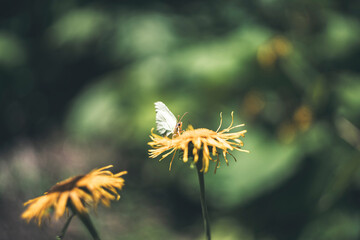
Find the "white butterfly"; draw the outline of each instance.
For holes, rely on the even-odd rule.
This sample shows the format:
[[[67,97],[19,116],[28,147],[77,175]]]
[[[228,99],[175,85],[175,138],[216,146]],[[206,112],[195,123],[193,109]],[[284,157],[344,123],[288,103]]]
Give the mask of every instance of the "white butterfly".
[[[159,101],[154,103],[155,106],[156,116],[157,131],[162,135],[164,136],[164,135],[168,136],[172,134],[180,134],[181,132],[182,123],[180,119],[179,123],[174,115],[167,107],[163,102]]]

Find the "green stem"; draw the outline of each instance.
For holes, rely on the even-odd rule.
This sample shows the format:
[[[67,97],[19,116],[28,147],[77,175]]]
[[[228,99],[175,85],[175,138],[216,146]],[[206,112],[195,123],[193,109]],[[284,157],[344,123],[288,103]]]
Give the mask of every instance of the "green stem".
[[[80,219],[86,227],[90,233],[94,240],[100,240],[100,238],[91,220],[89,215],[87,213],[83,213],[78,215]]]
[[[91,220],[89,215],[86,212],[82,213],[78,212],[75,207],[71,204],[70,207],[73,211],[75,213],[76,213],[79,218],[85,226],[93,238],[95,240],[100,240],[100,238]]]
[[[207,240],[211,240],[210,225],[207,207],[205,195],[205,189],[204,176],[204,172],[200,171],[202,168],[202,161],[199,155],[199,159],[196,165],[197,166],[197,170],[200,188],[200,197],[202,210],[202,214],[204,223],[205,232]]]
[[[76,214],[72,213],[67,220],[60,233],[57,237],[56,235],[56,239],[59,240],[63,239],[67,230],[68,227],[72,219],[75,215]]]

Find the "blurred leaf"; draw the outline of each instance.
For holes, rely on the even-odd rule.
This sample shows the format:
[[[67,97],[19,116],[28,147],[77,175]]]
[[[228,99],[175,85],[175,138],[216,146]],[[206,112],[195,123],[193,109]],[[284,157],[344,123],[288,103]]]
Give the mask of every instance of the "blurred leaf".
[[[90,42],[103,36],[103,35],[110,26],[108,16],[103,12],[99,10],[95,9],[87,8],[89,9],[79,9],[73,10],[64,15],[49,29],[48,36],[51,42],[57,46],[61,46],[65,45],[74,46],[81,51],[86,45],[85,44]]]
[[[111,135],[115,132],[113,128],[125,120],[120,116],[124,116],[126,114],[121,114],[122,110],[119,105],[120,96],[115,88],[113,88],[111,82],[103,81],[89,87],[84,92],[75,102],[69,114],[66,125],[68,130],[72,135],[84,140],[91,138]]]
[[[347,74],[343,74],[338,78],[340,78],[339,85],[336,89],[337,96],[339,101],[337,103],[338,110],[338,114],[355,122],[360,116],[360,112],[358,111],[360,108],[360,76],[356,75]]]
[[[238,81],[238,76],[247,71],[246,65],[256,56],[256,52],[259,45],[266,40],[269,35],[268,30],[255,26],[247,26],[249,27],[238,30],[227,36],[223,36],[216,40],[208,42],[204,42],[198,45],[191,46],[188,48],[178,52],[174,56],[174,64],[184,76],[184,77],[190,81],[204,81],[215,86],[223,84],[227,82]]]
[[[299,240],[337,240],[341,239],[346,240],[354,240],[359,239],[360,235],[360,218],[359,214],[354,213],[350,213],[346,211],[335,210],[323,216],[308,224]]]
[[[119,55],[124,54],[128,56],[139,57],[145,57],[151,55],[163,54],[168,52],[177,42],[178,39],[173,31],[172,20],[169,16],[158,14],[143,14],[145,13],[130,14],[124,13],[118,21],[117,30],[115,37],[114,47],[115,53]]]
[[[209,204],[217,208],[231,208],[250,200],[275,187],[285,180],[294,173],[301,157],[299,153],[296,145],[284,145],[272,140],[262,132],[252,130],[247,132],[244,142],[244,149],[250,150],[250,154],[235,152],[231,153],[236,157],[237,162],[233,161],[230,155],[228,158],[230,162],[228,168],[222,159],[221,166],[214,175],[211,171],[215,168],[215,163],[210,166],[209,172],[205,175],[206,193],[209,198]],[[196,176],[193,173],[186,177],[179,179],[184,186],[185,192],[197,200],[198,187]]]
[[[25,56],[26,58],[25,52],[21,43],[16,37],[6,32],[0,32],[0,66],[2,65],[10,67],[13,66],[17,66],[23,64],[25,61]]]
[[[337,58],[347,54],[353,49],[357,46],[359,46],[360,29],[360,25],[357,19],[345,16],[339,15],[335,13],[327,14],[327,26],[324,35],[321,35],[321,42],[318,47],[323,51],[323,55],[329,57],[333,58]]]
[[[254,240],[255,238],[246,228],[242,226],[234,219],[228,218],[224,218],[226,219],[221,219],[214,222],[211,226],[212,236],[211,234],[212,239],[233,240]],[[204,239],[203,237],[199,237],[199,240]]]

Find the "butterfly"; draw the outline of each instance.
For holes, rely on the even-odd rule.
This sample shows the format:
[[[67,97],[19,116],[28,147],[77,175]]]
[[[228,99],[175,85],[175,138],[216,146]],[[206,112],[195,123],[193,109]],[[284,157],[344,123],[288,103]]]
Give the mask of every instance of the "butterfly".
[[[155,107],[156,114],[156,118],[157,130],[161,135],[166,136],[173,134],[173,136],[178,135],[180,135],[182,131],[182,123],[181,121],[183,117],[186,113],[182,116],[180,120],[178,121],[174,115],[163,102],[159,101],[154,103]]]

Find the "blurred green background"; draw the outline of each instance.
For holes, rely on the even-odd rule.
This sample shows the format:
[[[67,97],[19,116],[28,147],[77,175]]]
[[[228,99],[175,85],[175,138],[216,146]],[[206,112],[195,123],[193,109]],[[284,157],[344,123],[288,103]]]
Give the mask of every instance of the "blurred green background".
[[[40,229],[33,223],[27,224],[19,217],[24,209],[22,204],[29,199],[40,195],[58,181],[110,164],[114,165],[113,171],[127,170],[126,185],[121,193],[122,198],[110,208],[100,207],[97,214],[91,214],[102,239],[136,240],[141,239],[204,239],[196,171],[177,159],[173,165],[173,170],[168,172],[169,158],[160,162],[147,156],[150,129],[155,126],[154,101],[162,100],[176,116],[189,112],[183,123],[216,130],[220,120],[219,113],[223,112],[225,127],[231,122],[230,112],[235,111],[235,124],[245,123],[248,131],[244,140],[245,147],[251,154],[235,153],[238,162],[230,161],[229,168],[225,164],[213,175],[214,163],[205,176],[213,239],[238,240],[360,240],[360,14],[360,2],[347,0],[295,1],[273,0],[231,1],[141,1],[49,0],[4,2],[0,10],[0,239],[55,239],[65,221],[47,223]],[[78,219],[74,219],[67,233],[67,239],[88,239],[89,235]]]

